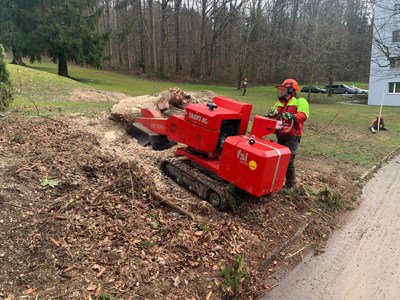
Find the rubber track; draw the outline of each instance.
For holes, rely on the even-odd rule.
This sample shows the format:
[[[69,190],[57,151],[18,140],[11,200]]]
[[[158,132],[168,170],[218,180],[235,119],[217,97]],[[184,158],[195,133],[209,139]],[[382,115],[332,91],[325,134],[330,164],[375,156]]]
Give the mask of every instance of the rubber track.
[[[217,210],[222,210],[226,208],[228,204],[225,194],[226,183],[214,179],[198,169],[194,167],[188,159],[176,158],[168,158],[161,162],[161,170],[178,183],[197,195],[201,198],[211,203]],[[219,205],[215,205],[209,201],[209,197],[212,192],[215,192],[219,196],[221,200]]]

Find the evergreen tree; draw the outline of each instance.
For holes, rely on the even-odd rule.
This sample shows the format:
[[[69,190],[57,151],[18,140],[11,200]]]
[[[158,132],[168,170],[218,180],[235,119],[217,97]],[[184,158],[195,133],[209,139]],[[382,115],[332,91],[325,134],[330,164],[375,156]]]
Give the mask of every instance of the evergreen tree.
[[[6,68],[5,55],[4,49],[2,44],[0,44],[0,111],[4,111],[9,105],[9,104],[12,100],[12,89],[9,72],[8,72]]]
[[[50,1],[36,1],[42,3],[43,8],[41,22],[38,28],[37,33],[44,52],[56,62],[58,62],[58,75],[66,77],[69,77],[67,64],[70,60],[81,65],[86,64],[100,68],[103,61],[105,44],[108,38],[107,34],[101,35],[95,33],[95,27],[102,13],[101,9],[97,9],[93,14],[91,12],[98,2],[73,0],[68,1],[60,0],[54,0]]]
[[[31,57],[39,57],[41,53],[40,44],[37,43],[37,37],[35,36],[35,32],[39,16],[37,8],[37,1],[31,0],[2,0],[0,3],[0,40],[12,53],[12,63],[23,65],[22,57],[26,56]]]
[[[41,55],[47,55],[58,63],[58,75],[69,77],[67,64],[70,60],[81,65],[86,64],[100,68],[104,57],[104,47],[109,35],[100,35],[95,33],[95,28],[102,13],[101,9],[96,9],[100,1],[92,0],[72,0],[68,1],[60,0],[0,0],[0,41],[12,51],[14,63],[22,64],[22,57],[26,56],[30,57],[31,61],[40,60]]]

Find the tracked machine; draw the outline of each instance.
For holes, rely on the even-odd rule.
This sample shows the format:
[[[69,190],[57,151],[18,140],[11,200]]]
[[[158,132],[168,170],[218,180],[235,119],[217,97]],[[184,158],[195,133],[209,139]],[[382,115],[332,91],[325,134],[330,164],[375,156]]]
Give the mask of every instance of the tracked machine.
[[[135,119],[132,127],[135,137],[142,146],[151,145],[154,150],[161,150],[167,148],[176,143],[183,146],[177,148],[174,156],[165,160],[161,163],[161,170],[177,182],[196,194],[201,198],[208,201],[218,209],[225,209],[228,204],[225,191],[226,185],[231,184],[238,189],[256,197],[260,197],[270,193],[278,191],[282,188],[291,154],[289,149],[263,137],[282,129],[280,121],[259,115],[254,116],[250,134],[247,131],[251,115],[252,105],[225,97],[215,97],[212,102],[205,104],[187,104],[184,115],[174,115],[167,117],[163,117],[160,111],[151,109],[141,109],[141,116]]]

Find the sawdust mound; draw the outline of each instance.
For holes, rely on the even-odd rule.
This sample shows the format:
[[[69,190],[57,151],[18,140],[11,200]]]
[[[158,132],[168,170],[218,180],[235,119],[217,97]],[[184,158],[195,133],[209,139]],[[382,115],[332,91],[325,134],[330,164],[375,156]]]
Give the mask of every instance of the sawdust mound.
[[[228,213],[216,211],[164,177],[156,168],[157,163],[146,154],[148,150],[139,151],[135,142],[112,125],[108,119],[82,120],[77,118],[68,120],[39,119],[26,121],[10,119],[4,120],[0,132],[0,171],[4,176],[0,176],[0,218],[2,226],[0,252],[3,266],[0,270],[0,296],[14,299],[23,293],[48,299],[58,297],[62,290],[69,299],[85,299],[103,294],[116,294],[118,299],[186,299],[195,293],[201,300],[212,294],[214,299],[223,298],[221,270],[232,264],[236,254],[249,253],[242,267],[248,276],[248,280],[241,282],[240,297],[250,299],[258,295],[264,274],[259,272],[258,264],[269,251],[280,242],[282,234],[281,228],[291,228],[284,233],[291,235],[304,220],[299,216],[287,218],[290,208],[275,209],[278,203],[259,201],[249,203],[241,215],[236,216]],[[185,208],[198,216],[198,220],[194,221],[162,205],[151,195],[155,189],[164,195],[181,197],[178,201],[186,202]],[[93,132],[87,131],[85,127],[94,127]],[[109,129],[116,129],[112,135]],[[168,154],[159,151],[160,156]]]
[[[341,212],[321,209],[314,196],[294,193],[275,193],[259,199],[251,199],[242,205],[238,213],[216,211],[208,204],[175,183],[159,170],[158,163],[166,157],[173,155],[173,149],[154,151],[147,147],[141,147],[125,131],[122,125],[110,119],[108,114],[94,118],[72,117],[61,119],[19,119],[13,116],[0,119],[0,259],[3,264],[0,273],[0,298],[15,299],[22,295],[46,299],[98,299],[102,295],[115,295],[115,299],[222,299],[233,292],[228,280],[221,272],[233,267],[239,254],[244,257],[239,270],[247,275],[239,284],[236,299],[258,299],[262,293],[271,288],[266,282],[280,268],[300,261],[302,253],[327,239]],[[327,186],[349,193],[354,170],[351,166],[319,157],[299,157],[299,182],[317,191]],[[171,109],[172,102],[176,106],[209,101],[215,96],[209,92],[187,93],[174,89],[159,94],[123,99],[114,108],[120,105],[122,117],[139,113],[139,107]],[[159,201],[153,193],[158,192],[195,216],[196,220],[191,219]],[[281,248],[288,240],[294,241],[289,248]]]
[[[113,92],[101,91],[89,89],[75,89],[75,90],[71,92],[67,100],[67,101],[76,102],[84,101],[105,102],[114,102],[116,103],[123,99],[124,99],[130,96],[127,95],[122,93]]]
[[[323,212],[310,197],[291,194],[276,194],[244,204],[238,214],[217,211],[164,176],[157,167],[159,160],[171,154],[172,149],[157,152],[147,148],[141,148],[119,126],[105,115],[97,119],[75,118],[54,120],[50,119],[37,119],[19,120],[15,118],[1,119],[0,134],[0,209],[1,231],[0,258],[3,266],[0,270],[0,298],[15,299],[23,294],[48,299],[60,298],[79,299],[98,298],[102,294],[115,295],[119,299],[187,299],[195,295],[195,299],[221,299],[232,292],[221,287],[227,281],[220,273],[228,266],[233,266],[236,255],[245,255],[240,269],[247,274],[236,295],[238,299],[257,299],[269,286],[264,283],[280,265],[298,261],[302,249],[327,237],[336,216]],[[332,179],[331,186],[338,186],[337,175],[332,176],[331,171],[321,172],[327,164],[315,158],[312,163],[300,164],[300,179],[307,184],[324,184]],[[172,199],[182,207],[198,217],[195,221],[161,204],[152,194],[155,190]],[[276,251],[287,240],[297,236],[301,236],[291,249]],[[306,227],[304,234],[298,229]],[[269,253],[279,253],[273,258]],[[307,169],[308,165],[319,170]]]

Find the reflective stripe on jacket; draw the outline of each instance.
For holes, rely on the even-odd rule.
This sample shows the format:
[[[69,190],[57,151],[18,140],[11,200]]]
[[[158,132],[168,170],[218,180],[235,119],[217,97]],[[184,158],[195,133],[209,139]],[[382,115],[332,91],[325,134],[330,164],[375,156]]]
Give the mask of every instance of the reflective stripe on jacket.
[[[302,136],[304,121],[308,120],[309,114],[309,104],[305,98],[294,98],[294,97],[287,102],[285,102],[280,100],[274,104],[274,109],[279,113],[283,115],[284,113],[288,112],[295,116],[295,120],[293,126],[289,132],[285,132],[284,128],[280,134],[280,136]],[[286,120],[285,123],[290,127],[290,121]]]

